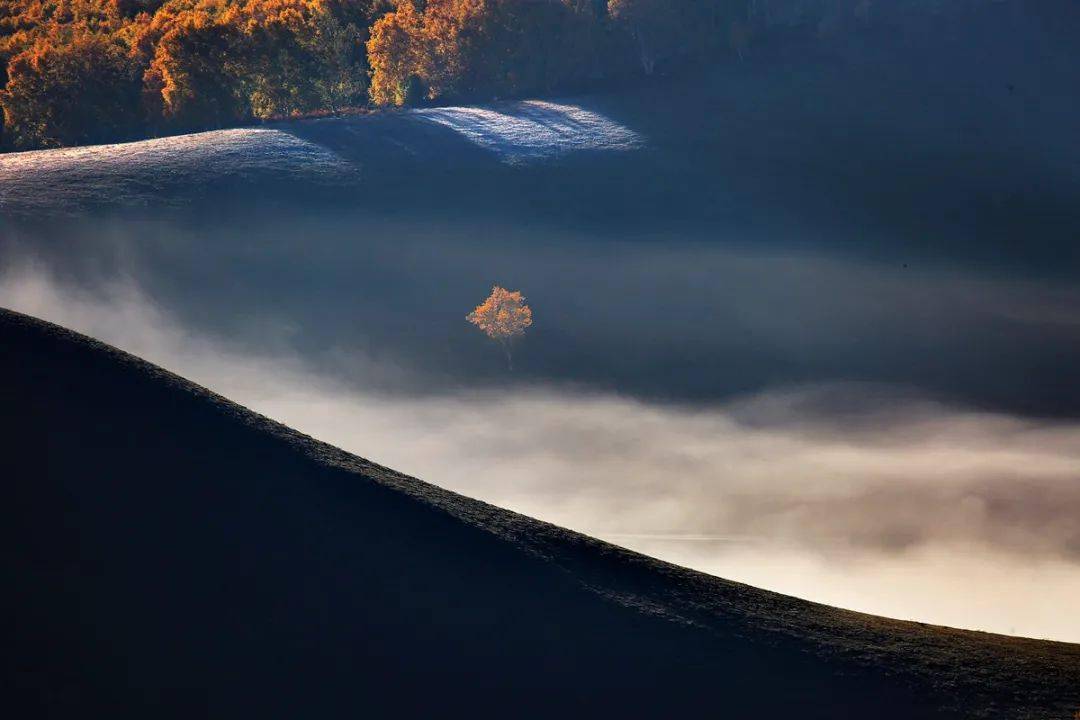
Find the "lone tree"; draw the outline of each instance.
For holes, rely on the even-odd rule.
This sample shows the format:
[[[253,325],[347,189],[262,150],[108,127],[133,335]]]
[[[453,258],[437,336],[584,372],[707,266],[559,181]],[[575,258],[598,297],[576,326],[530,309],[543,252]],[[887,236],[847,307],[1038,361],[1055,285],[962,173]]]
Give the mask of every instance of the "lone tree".
[[[512,358],[511,347],[514,339],[524,335],[525,330],[532,324],[532,311],[524,302],[524,298],[520,291],[509,291],[495,284],[489,297],[467,316],[467,320],[501,345],[509,367],[512,371]]]

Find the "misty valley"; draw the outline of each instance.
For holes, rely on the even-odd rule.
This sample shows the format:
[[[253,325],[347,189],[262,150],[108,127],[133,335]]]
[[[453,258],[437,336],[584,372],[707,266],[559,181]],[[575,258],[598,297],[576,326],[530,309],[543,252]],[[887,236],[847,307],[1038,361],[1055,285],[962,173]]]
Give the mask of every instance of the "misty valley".
[[[348,667],[380,668],[398,699],[431,677],[415,658],[446,666],[447,707],[470,706],[468,663],[491,668],[491,707],[549,682],[576,689],[574,663],[559,671],[561,617],[582,641],[581,667],[611,666],[588,703],[618,697],[635,717],[664,717],[667,704],[635,706],[622,684],[637,673],[688,691],[672,718],[696,711],[712,682],[713,632],[748,678],[784,677],[774,696],[754,679],[732,696],[733,717],[784,717],[819,682],[844,688],[809,711],[812,717],[864,717],[879,697],[898,699],[880,717],[1069,717],[1074,698],[1061,695],[1080,667],[1080,322],[1080,67],[1070,29],[1009,0],[930,12],[935,24],[875,30],[874,3],[850,3],[860,35],[819,23],[807,41],[795,3],[761,3],[727,33],[737,58],[645,69],[647,78],[614,75],[540,91],[534,76],[508,74],[502,96],[438,95],[439,66],[389,79],[391,60],[369,72],[390,110],[259,116],[199,132],[0,154],[0,306],[91,338],[85,342],[11,318],[11,371],[56,373],[10,384],[8,426],[46,428],[67,399],[89,418],[103,458],[113,442],[140,469],[162,454],[167,494],[212,499],[207,533],[191,541],[195,552],[253,562],[250,603],[269,587],[283,593],[250,627],[315,612],[314,628],[283,640],[282,664],[313,651],[328,675],[303,674],[280,713],[291,717],[317,695],[323,716],[353,709]],[[102,500],[102,518],[130,511],[150,537],[174,538],[172,520],[146,531],[141,506],[171,512],[141,481]],[[394,4],[405,34],[439,31],[439,2]],[[221,664],[258,644],[207,609]],[[103,523],[84,534],[144,568],[143,551]],[[165,634],[168,662],[197,666],[203,650]],[[354,603],[388,613],[333,640]],[[40,489],[28,508],[92,491]],[[457,669],[457,631],[482,643]],[[1012,653],[1031,653],[1030,676],[1012,673]],[[287,665],[251,670],[252,688]],[[195,559],[171,559],[198,584]],[[917,670],[892,673],[917,646]],[[919,684],[943,667],[958,668],[939,683]],[[553,716],[575,697],[553,691]],[[114,591],[101,591],[87,607],[108,607]],[[533,647],[516,667],[506,647]],[[49,431],[21,431],[54,449]],[[965,657],[994,669],[968,675]],[[141,359],[105,354],[95,340]],[[651,40],[635,30],[644,63]],[[193,525],[176,520],[177,544]],[[85,382],[64,363],[88,367]]]

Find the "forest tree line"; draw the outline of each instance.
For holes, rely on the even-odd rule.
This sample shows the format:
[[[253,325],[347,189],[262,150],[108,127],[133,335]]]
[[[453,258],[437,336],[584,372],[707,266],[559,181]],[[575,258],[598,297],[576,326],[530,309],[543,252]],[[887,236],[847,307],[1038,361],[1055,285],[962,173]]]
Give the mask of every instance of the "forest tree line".
[[[503,98],[577,88],[634,72],[646,74],[724,54],[743,57],[765,0],[0,0],[0,104],[3,110],[2,146],[11,150],[102,142],[237,125],[263,119],[329,114],[370,107]],[[869,0],[827,0],[857,6]]]

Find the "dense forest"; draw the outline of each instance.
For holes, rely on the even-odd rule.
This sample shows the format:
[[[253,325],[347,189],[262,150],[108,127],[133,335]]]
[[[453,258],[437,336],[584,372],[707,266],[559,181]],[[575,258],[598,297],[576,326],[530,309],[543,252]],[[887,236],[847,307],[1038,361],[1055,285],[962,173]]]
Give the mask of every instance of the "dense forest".
[[[439,0],[0,0],[0,77],[4,149],[22,149],[102,142],[235,125],[265,119],[339,113],[377,106],[501,98],[579,88],[634,74],[652,74],[711,58],[743,59],[758,31],[785,13],[805,13],[811,5],[819,15],[857,23],[871,12],[871,0]]]

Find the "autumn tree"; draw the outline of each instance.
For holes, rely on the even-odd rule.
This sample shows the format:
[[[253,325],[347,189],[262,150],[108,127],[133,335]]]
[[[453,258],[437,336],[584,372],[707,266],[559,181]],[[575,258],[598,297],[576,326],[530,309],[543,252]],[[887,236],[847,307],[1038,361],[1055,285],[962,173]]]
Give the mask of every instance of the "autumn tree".
[[[175,127],[215,127],[244,120],[286,117],[324,110],[335,111],[365,102],[367,88],[361,31],[351,20],[365,15],[353,6],[327,0],[203,0],[190,8],[175,0],[161,9],[136,43],[139,52],[150,55],[144,78],[146,105],[150,116]]]
[[[504,352],[509,368],[512,369],[512,344],[515,339],[524,335],[525,331],[532,323],[532,312],[529,306],[525,304],[521,291],[509,291],[495,284],[489,297],[465,318],[480,329],[489,337],[499,343]]]
[[[704,59],[727,49],[740,58],[747,52],[759,0],[0,0],[0,99],[4,145],[25,148],[104,141],[341,110],[363,104],[412,105],[426,102],[477,101],[563,91],[628,71],[638,64],[646,73]],[[870,0],[826,0],[841,5],[868,9]]]
[[[139,90],[137,73],[122,46],[102,35],[80,32],[66,42],[56,42],[41,38],[33,46],[14,56],[9,63],[7,86],[1,94],[5,133],[16,147],[45,147],[92,143],[122,139],[130,135],[136,127]]]
[[[245,19],[244,28],[246,54],[237,69],[243,90],[253,115],[258,118],[284,117],[320,110],[337,110],[366,100],[366,72],[362,65],[362,44],[358,28],[351,23],[343,22],[323,0],[261,0],[259,13]]]
[[[154,47],[152,59],[144,74],[144,97],[150,117],[181,128],[218,127],[249,117],[239,85],[238,69],[229,60],[242,47],[243,39],[237,22],[232,19],[224,21],[204,9],[188,13],[182,13],[173,21],[168,23]]]
[[[417,98],[409,98],[410,80],[431,74],[430,63],[423,17],[412,0],[401,0],[394,12],[387,13],[372,26],[367,44],[368,62],[371,69],[370,94],[372,102],[378,105],[402,105],[415,102]]]
[[[371,75],[371,99],[376,105],[405,105],[417,101],[409,95],[414,88],[422,88],[425,99],[484,99],[550,91],[594,74],[600,16],[597,3],[587,0],[552,0],[545,2],[522,2],[518,0],[426,0],[421,10],[417,0],[400,0],[396,10],[384,16],[373,25],[367,46]]]
[[[321,69],[314,81],[319,107],[335,112],[350,107],[366,104],[367,100],[368,78],[365,49],[363,39],[364,31],[346,17],[340,18],[334,13],[328,11],[320,14],[312,25],[311,43]]]

